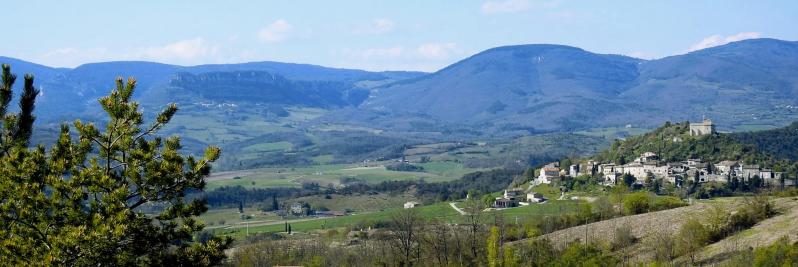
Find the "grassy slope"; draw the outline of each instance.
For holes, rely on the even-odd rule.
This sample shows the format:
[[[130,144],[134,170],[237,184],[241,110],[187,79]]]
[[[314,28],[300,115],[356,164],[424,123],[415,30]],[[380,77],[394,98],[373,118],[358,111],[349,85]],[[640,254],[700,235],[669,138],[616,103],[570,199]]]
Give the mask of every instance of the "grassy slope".
[[[691,218],[704,219],[713,207],[718,206],[725,210],[732,210],[743,202],[743,198],[734,197],[732,198],[721,198],[705,201],[700,201],[685,207],[617,218],[561,230],[538,237],[550,239],[555,245],[562,246],[570,242],[589,240],[608,243],[613,240],[616,228],[628,227],[639,240],[627,250],[633,261],[640,262],[649,261],[652,255],[649,249],[655,234],[664,233],[673,234],[677,233],[684,222]],[[798,202],[798,198],[781,198],[773,200],[781,214],[761,222],[749,229],[715,243],[706,246],[700,253],[700,259],[706,264],[716,263],[725,260],[737,250],[768,245],[772,243],[782,236],[787,236],[793,241],[798,240],[794,233],[798,232]],[[527,241],[521,240],[512,243],[519,244]],[[684,261],[686,259],[678,259],[674,262]]]
[[[776,208],[781,214],[760,222],[752,228],[742,231],[732,236],[707,246],[701,252],[699,258],[703,263],[710,264],[724,261],[736,253],[734,251],[746,250],[750,247],[755,248],[770,245],[780,238],[786,236],[793,242],[798,241],[798,236],[794,233],[798,232],[798,198],[781,198],[775,200]]]

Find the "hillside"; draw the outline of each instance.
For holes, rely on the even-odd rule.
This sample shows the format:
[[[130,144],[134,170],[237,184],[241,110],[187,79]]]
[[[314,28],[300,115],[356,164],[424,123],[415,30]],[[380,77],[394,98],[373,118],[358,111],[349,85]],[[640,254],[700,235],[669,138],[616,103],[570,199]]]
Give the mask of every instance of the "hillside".
[[[318,83],[329,82],[334,83],[333,94],[340,93],[339,87],[368,87],[372,83],[389,83],[393,81],[417,77],[425,73],[396,71],[374,72],[350,69],[330,68],[316,65],[272,62],[254,62],[234,64],[215,64],[192,66],[183,66],[141,61],[122,61],[89,63],[73,68],[54,68],[17,59],[0,56],[0,63],[12,64],[12,72],[19,75],[30,73],[35,75],[37,84],[43,92],[38,99],[38,123],[56,123],[77,118],[92,118],[96,113],[96,99],[107,94],[112,86],[116,77],[136,77],[138,87],[138,96],[144,99],[145,106],[158,110],[164,103],[176,100],[182,100],[186,103],[197,102],[193,95],[184,95],[188,92],[169,90],[170,82],[180,75],[208,75],[236,75],[242,72],[266,72],[283,77],[291,83],[300,84],[304,87],[318,87],[316,94],[322,98],[327,86],[318,86]],[[252,91],[233,91],[226,96],[234,95],[239,99],[246,97]],[[235,87],[240,85],[231,80],[223,86]],[[363,93],[354,93],[353,99],[364,98]],[[205,100],[222,102],[229,99],[203,99]],[[208,84],[199,87],[214,87],[219,85]],[[257,93],[262,95],[270,93],[265,91]],[[282,97],[279,93],[273,97]]]
[[[656,126],[666,121],[693,119],[703,114],[714,118],[728,130],[736,130],[742,126],[782,126],[798,117],[798,54],[798,43],[771,39],[752,39],[656,60],[642,60],[621,56],[596,54],[573,47],[554,45],[527,45],[500,47],[481,52],[430,75],[385,86],[374,90],[371,98],[361,106],[365,109],[391,113],[386,118],[401,116],[424,116],[446,123],[481,123],[499,131],[505,124],[516,124],[540,130],[562,130],[631,124],[635,125]],[[412,97],[413,102],[402,101]]]
[[[621,164],[630,162],[644,152],[655,152],[664,162],[672,162],[681,161],[692,158],[699,158],[707,161],[716,162],[724,160],[741,160],[747,162],[762,162],[768,158],[759,152],[753,145],[740,142],[729,134],[717,134],[701,136],[689,136],[689,122],[683,122],[674,124],[668,123],[646,134],[631,137],[625,140],[617,140],[607,149],[596,155],[595,159],[604,162],[615,162]]]
[[[0,62],[13,63],[15,73],[34,73],[44,93],[40,98],[39,123],[59,122],[67,118],[91,117],[97,110],[88,110],[96,99],[107,92],[112,80],[118,76],[135,76],[138,80],[143,103],[155,102],[152,108],[161,106],[166,99],[176,99],[191,103],[198,101],[180,91],[169,91],[171,81],[181,73],[196,75],[235,75],[245,72],[265,72],[299,82],[334,82],[343,86],[369,89],[368,98],[359,94],[356,101],[345,101],[351,108],[334,110],[318,120],[330,123],[344,123],[396,131],[457,132],[467,128],[478,129],[474,134],[523,134],[622,126],[653,127],[667,121],[693,120],[702,115],[710,116],[726,131],[780,127],[798,118],[798,42],[769,39],[753,39],[655,60],[645,60],[616,55],[597,54],[570,46],[539,44],[498,47],[478,53],[431,74],[416,72],[376,72],[277,62],[260,62],[182,66],[148,62],[105,62],[85,64],[73,69],[48,67],[16,59],[0,57]],[[247,98],[247,90],[230,90],[218,99],[214,95],[202,100],[222,102],[227,100]],[[219,85],[195,85],[199,87],[239,88],[243,85],[232,82]],[[285,97],[284,92],[263,91],[273,98]],[[341,102],[327,107],[342,107]]]
[[[434,73],[417,79],[400,82],[373,90],[372,98],[363,104],[363,108],[393,112],[397,116],[404,114],[425,114],[445,122],[481,123],[495,120],[498,124],[513,121],[542,129],[549,130],[584,119],[593,113],[608,115],[613,112],[624,113],[627,107],[608,100],[630,86],[638,75],[636,66],[641,60],[622,56],[594,54],[578,48],[558,45],[522,45],[490,49],[463,60]],[[587,104],[596,107],[590,110],[579,108]],[[417,99],[413,102],[399,101],[409,98]],[[588,126],[593,123],[585,121],[579,126]]]
[[[786,127],[776,129],[752,132],[742,132],[733,134],[733,137],[743,143],[753,144],[759,150],[772,155],[777,158],[786,158],[794,161],[798,160],[798,122],[795,122]]]
[[[184,73],[179,73],[170,81],[169,85],[183,90],[173,90],[172,94],[184,93],[189,94],[195,94],[206,101],[227,102],[247,102],[268,105],[279,105],[317,107],[326,108],[359,105],[368,95],[368,91],[357,88],[351,84],[337,81],[316,81],[290,80],[281,75],[277,75],[261,71],[239,71],[237,72],[214,72],[198,74]]]
[[[661,235],[672,235],[678,232],[680,228],[688,219],[706,219],[706,214],[716,207],[727,210],[733,210],[745,201],[741,198],[722,198],[716,200],[704,201],[685,207],[616,218],[565,229],[537,237],[539,239],[550,239],[555,245],[563,246],[571,242],[577,241],[582,242],[586,239],[592,242],[602,242],[609,243],[614,240],[617,228],[628,228],[633,236],[637,239],[625,252],[632,262],[642,263],[652,261],[654,254],[653,248],[660,245]],[[797,230],[795,224],[791,223],[798,215],[798,202],[793,198],[778,198],[773,200],[776,210],[780,213],[773,217],[763,220],[751,228],[740,232],[714,243],[709,244],[700,249],[699,256],[699,262],[703,265],[710,265],[725,261],[741,251],[769,245],[785,235],[793,241],[797,240],[793,234]],[[683,256],[674,260],[676,264],[686,264],[690,260]],[[511,243],[517,247],[529,241],[524,240]]]

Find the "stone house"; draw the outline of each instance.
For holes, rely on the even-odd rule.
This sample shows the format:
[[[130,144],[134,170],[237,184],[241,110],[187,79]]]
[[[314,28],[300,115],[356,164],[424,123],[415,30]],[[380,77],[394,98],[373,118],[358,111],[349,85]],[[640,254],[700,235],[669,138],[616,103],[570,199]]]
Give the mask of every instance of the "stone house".
[[[730,161],[726,160],[728,161],[722,161],[718,163],[715,165],[715,169],[716,169],[718,174],[735,176],[735,170],[737,170],[740,164],[736,161]]]
[[[715,129],[714,125],[711,120],[707,119],[705,119],[701,122],[695,123],[690,123],[689,126],[689,132],[691,136],[698,136],[714,134],[715,133]]]
[[[560,169],[556,167],[544,167],[540,170],[540,174],[536,182],[538,184],[549,184],[560,180]]]

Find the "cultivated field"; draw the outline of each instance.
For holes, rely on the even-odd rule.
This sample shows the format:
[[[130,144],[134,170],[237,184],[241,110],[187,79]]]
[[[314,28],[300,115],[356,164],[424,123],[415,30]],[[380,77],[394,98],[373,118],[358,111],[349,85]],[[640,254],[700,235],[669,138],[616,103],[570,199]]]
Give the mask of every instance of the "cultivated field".
[[[207,190],[211,190],[224,186],[234,186],[238,185],[249,188],[290,187],[299,187],[306,182],[312,182],[317,183],[321,186],[336,185],[340,183],[341,178],[355,178],[370,183],[378,183],[383,181],[406,180],[414,180],[423,179],[428,182],[443,182],[458,179],[464,174],[480,170],[473,168],[466,168],[462,164],[454,162],[432,162],[416,164],[425,168],[424,172],[408,172],[387,170],[383,165],[375,164],[365,167],[360,164],[330,164],[301,167],[279,167],[237,171],[220,172],[214,174],[207,178],[208,184]]]

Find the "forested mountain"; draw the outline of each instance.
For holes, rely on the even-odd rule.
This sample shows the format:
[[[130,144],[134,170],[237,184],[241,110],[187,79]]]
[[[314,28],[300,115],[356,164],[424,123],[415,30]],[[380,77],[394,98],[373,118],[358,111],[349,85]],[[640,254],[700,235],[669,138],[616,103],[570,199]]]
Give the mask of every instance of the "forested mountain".
[[[573,47],[558,45],[518,45],[489,49],[428,75],[417,72],[371,72],[360,70],[329,68],[314,65],[271,62],[201,65],[188,67],[148,62],[110,62],[86,64],[73,69],[48,67],[1,56],[0,61],[12,63],[17,73],[34,73],[43,91],[40,107],[42,121],[59,121],[63,117],[91,115],[84,110],[108,90],[109,81],[118,76],[135,76],[138,80],[142,95],[158,103],[174,99],[195,100],[183,94],[214,88],[201,94],[204,101],[251,101],[290,98],[285,104],[308,104],[319,107],[332,108],[359,106],[332,113],[319,119],[331,123],[343,122],[403,131],[421,128],[425,131],[444,132],[462,126],[479,128],[482,133],[562,131],[631,124],[646,127],[653,127],[667,121],[695,119],[703,115],[710,117],[724,130],[733,130],[742,125],[782,126],[798,118],[798,42],[770,39],[753,39],[655,60],[644,60],[624,56],[597,54]],[[188,84],[189,77],[231,77],[257,71],[280,76],[280,81],[293,89],[275,90],[276,83],[253,84],[245,80],[194,79]],[[316,100],[298,101],[295,87],[301,87]],[[169,87],[196,87],[187,91],[168,91]],[[372,89],[368,94],[350,88]]]
[[[669,120],[697,119],[704,115],[711,117],[726,130],[734,130],[736,126],[750,124],[785,125],[798,117],[798,43],[771,39],[752,39],[656,60],[642,60],[622,56],[596,54],[572,47],[555,45],[528,45],[499,47],[479,53],[432,74],[415,79],[399,82],[375,89],[372,97],[361,106],[365,109],[389,113],[385,118],[407,116],[428,117],[434,120],[451,123],[488,124],[493,128],[500,129],[507,124],[518,124],[540,130],[562,130],[630,124],[652,127]],[[411,98],[415,101],[402,101]]]
[[[316,90],[314,98],[334,97],[331,99],[319,99],[310,105],[318,106],[322,102],[328,107],[339,107],[343,105],[358,104],[367,95],[367,91],[355,90],[354,87],[369,87],[371,82],[375,84],[388,83],[398,80],[417,77],[425,73],[397,71],[373,72],[350,69],[331,68],[313,65],[273,62],[254,62],[235,64],[213,64],[193,66],[183,66],[141,61],[126,61],[91,63],[82,65],[75,68],[55,68],[6,57],[0,57],[0,63],[12,64],[13,72],[20,75],[30,73],[36,75],[36,83],[42,90],[37,107],[40,123],[59,122],[80,117],[89,117],[96,112],[96,99],[107,94],[110,90],[116,77],[135,77],[139,87],[139,94],[154,106],[177,100],[197,101],[201,100],[222,102],[230,99],[223,97],[232,97],[238,99],[253,99],[278,98],[292,93],[272,90],[275,84],[268,85],[262,90],[251,91],[231,90],[220,99],[214,99],[212,94],[209,99],[193,99],[185,94],[190,92],[169,90],[172,84],[186,85],[187,75],[199,75],[196,77],[223,76],[235,76],[245,72],[265,72],[279,76],[285,84],[291,84],[287,91],[291,91],[301,86],[305,90]],[[237,84],[235,80],[227,80],[225,84],[204,84],[192,89],[201,90],[216,86],[224,86],[220,90],[225,91],[229,89],[251,86],[247,81]],[[218,79],[207,79],[211,82],[223,82]],[[182,77],[184,82],[172,83]],[[303,104],[299,102],[294,99],[293,104]],[[325,92],[328,88],[333,92]]]

